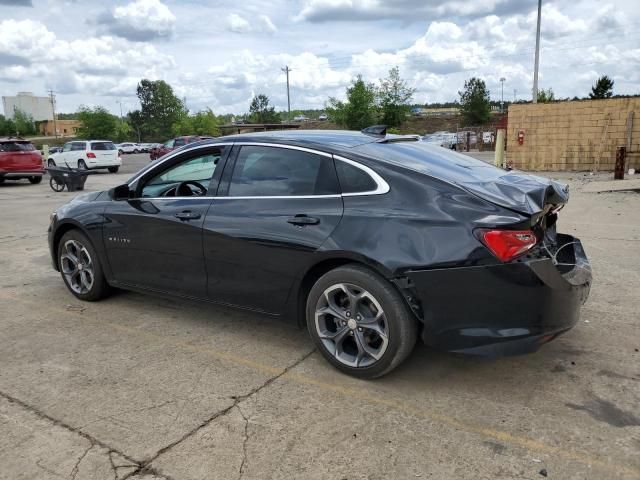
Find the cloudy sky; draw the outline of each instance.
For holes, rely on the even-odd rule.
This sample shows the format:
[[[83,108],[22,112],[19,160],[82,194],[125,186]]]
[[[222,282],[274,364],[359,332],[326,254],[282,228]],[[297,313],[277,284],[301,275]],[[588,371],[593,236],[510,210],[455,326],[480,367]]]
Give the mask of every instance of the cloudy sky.
[[[179,0],[0,0],[0,95],[12,95],[21,90],[43,95],[50,88],[57,92],[58,111],[73,112],[81,104],[102,105],[118,114],[121,101],[125,112],[138,107],[134,89],[141,78],[164,79],[170,83],[192,111],[210,107],[217,113],[245,113],[253,94],[266,93],[278,109],[286,109],[285,64],[290,66],[292,108],[322,108],[329,96],[343,97],[345,87],[357,73],[374,82],[385,75],[392,66],[399,66],[401,74],[416,90],[415,103],[455,100],[466,78],[477,75],[485,80],[494,99],[500,99],[500,77],[506,77],[504,97],[530,98],[535,40],[536,0]],[[640,94],[640,11],[636,0],[543,0],[540,87],[552,87],[558,97],[585,96],[598,75],[607,74],[615,80],[615,94]]]

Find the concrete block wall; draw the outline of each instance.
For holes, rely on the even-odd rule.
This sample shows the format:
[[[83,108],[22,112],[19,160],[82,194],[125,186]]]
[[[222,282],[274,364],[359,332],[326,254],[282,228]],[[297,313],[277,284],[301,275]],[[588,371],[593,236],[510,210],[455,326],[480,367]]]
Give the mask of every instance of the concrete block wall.
[[[629,155],[628,166],[638,168],[640,164],[640,97],[597,100],[572,101],[543,104],[518,104],[509,106],[508,113],[507,148],[507,158],[514,168],[525,170],[582,171],[590,170],[613,171],[615,162],[615,154],[617,146],[627,144],[627,121],[629,112],[634,112],[633,126],[631,136],[631,151]],[[518,144],[518,133],[522,129],[525,135],[523,146]]]

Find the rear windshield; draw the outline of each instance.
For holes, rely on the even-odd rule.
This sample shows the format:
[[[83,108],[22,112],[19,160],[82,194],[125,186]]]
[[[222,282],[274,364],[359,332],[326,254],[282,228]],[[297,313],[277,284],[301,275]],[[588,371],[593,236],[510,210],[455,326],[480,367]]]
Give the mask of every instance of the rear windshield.
[[[504,175],[505,171],[483,161],[425,142],[378,143],[369,143],[356,148],[360,153],[419,172],[434,176],[451,182],[486,181],[494,179]]]
[[[0,142],[0,151],[5,152],[35,151],[35,147],[29,142],[12,141],[10,142]]]
[[[116,149],[115,145],[111,142],[91,142],[91,150],[116,150]]]

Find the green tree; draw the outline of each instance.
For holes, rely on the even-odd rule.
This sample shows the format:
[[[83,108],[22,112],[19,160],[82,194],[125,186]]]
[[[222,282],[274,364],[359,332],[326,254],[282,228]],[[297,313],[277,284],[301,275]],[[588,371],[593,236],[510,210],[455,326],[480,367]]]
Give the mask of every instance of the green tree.
[[[192,115],[186,115],[179,119],[173,126],[173,133],[175,136],[184,135],[195,135],[220,136],[219,121],[211,109],[207,109]]]
[[[613,96],[613,91],[614,81],[608,76],[604,75],[597,80],[595,85],[593,86],[589,95],[590,99],[600,99],[609,98]]]
[[[117,142],[123,142],[132,139],[133,130],[130,124],[126,121],[122,120],[118,120],[116,125],[115,134],[115,138]]]
[[[173,125],[181,120],[187,113],[186,109],[182,101],[175,95],[171,86],[162,80],[153,81],[146,79],[142,79],[137,87],[137,93],[141,106],[140,114],[138,118],[139,122],[136,126],[144,137],[156,140],[167,138],[171,135]]]
[[[464,82],[464,90],[458,92],[460,97],[460,106],[461,112],[468,124],[473,125],[478,125],[487,123],[490,118],[490,96],[485,83],[482,79],[474,77]]]
[[[92,108],[87,106],[81,105],[77,113],[77,119],[81,122],[81,126],[77,129],[77,137],[87,139],[104,139],[106,140],[115,138],[118,120],[117,117],[108,112],[103,106],[97,106]]]
[[[555,101],[555,96],[553,91],[551,87],[547,89],[541,89],[538,91],[537,98],[537,102],[540,103],[547,103]]]
[[[6,119],[3,115],[0,115],[0,136],[11,136],[16,134],[16,130],[14,122],[10,119]]]
[[[331,97],[328,102],[326,111],[335,123],[348,127],[350,129],[360,130],[369,126],[374,125],[377,121],[379,112],[377,102],[377,97],[376,90],[374,85],[365,83],[360,74],[353,81],[346,91],[347,101],[343,102]]]
[[[381,79],[378,91],[378,96],[382,117],[382,123],[391,126],[398,126],[404,121],[411,108],[410,102],[416,89],[409,88],[406,82],[400,78],[398,67],[394,67],[389,72],[389,76],[385,79]]]
[[[36,133],[35,124],[31,115],[29,115],[21,110],[16,108],[14,111],[13,121],[15,125],[15,130],[21,135],[32,135]]]
[[[280,123],[280,116],[275,112],[275,108],[269,105],[269,98],[263,94],[259,94],[254,97],[250,105],[249,111],[250,113],[251,122],[256,123]]]

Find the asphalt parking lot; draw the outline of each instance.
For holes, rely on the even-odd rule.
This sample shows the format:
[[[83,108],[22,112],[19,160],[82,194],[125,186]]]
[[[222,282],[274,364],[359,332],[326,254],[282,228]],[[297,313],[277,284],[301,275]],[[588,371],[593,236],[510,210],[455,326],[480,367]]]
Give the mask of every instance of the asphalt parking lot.
[[[588,176],[577,174],[560,176],[571,185],[572,199],[560,215],[559,229],[580,237],[594,269],[594,285],[578,326],[533,355],[492,360],[443,353],[418,345],[410,359],[389,375],[376,381],[359,381],[336,372],[315,352],[306,332],[280,321],[255,314],[122,291],[99,303],[83,303],[72,297],[51,265],[45,236],[50,212],[76,194],[52,192],[46,181],[39,185],[5,182],[0,190],[0,479],[94,479],[155,478],[181,479],[290,478],[313,479],[593,479],[640,479],[640,196],[636,193],[583,193]],[[98,190],[120,184],[149,160],[147,155],[126,155],[121,173],[91,175],[85,190]]]

